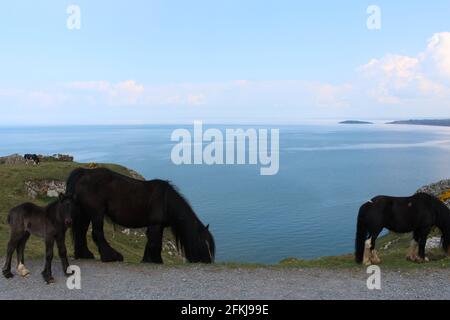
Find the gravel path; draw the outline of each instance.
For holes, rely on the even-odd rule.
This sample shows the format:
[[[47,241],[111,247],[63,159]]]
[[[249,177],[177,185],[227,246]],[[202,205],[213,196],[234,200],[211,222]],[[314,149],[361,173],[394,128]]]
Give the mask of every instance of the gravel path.
[[[66,280],[63,275],[58,261],[54,261],[54,274],[56,282],[50,285],[45,285],[40,274],[44,264],[39,261],[30,261],[27,265],[31,272],[29,278],[22,278],[16,275],[13,279],[0,278],[0,299],[450,299],[450,270],[424,270],[395,272],[382,270],[382,290],[368,290],[366,285],[367,275],[362,267],[360,271],[341,270],[337,271],[314,269],[280,269],[276,268],[240,269],[215,266],[190,266],[172,267],[164,266],[132,265],[121,263],[106,264],[92,261],[74,261],[81,269],[82,288],[78,290],[69,290],[66,286]],[[0,261],[3,266],[3,257]]]

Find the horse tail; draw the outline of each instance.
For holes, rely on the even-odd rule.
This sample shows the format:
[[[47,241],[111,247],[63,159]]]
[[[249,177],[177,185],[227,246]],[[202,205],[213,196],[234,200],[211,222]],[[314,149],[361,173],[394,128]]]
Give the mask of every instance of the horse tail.
[[[11,218],[12,220],[11,214],[12,216],[12,210],[10,210],[7,217],[7,222],[9,226],[11,223]]]
[[[75,195],[75,191],[76,185],[79,179],[84,175],[85,171],[83,168],[77,168],[71,172],[66,182],[66,195],[72,197]]]
[[[13,208],[9,210],[7,217],[7,221],[8,225],[11,225],[17,221],[18,217],[23,215],[23,214],[25,210],[24,208],[30,205],[30,203],[24,203],[20,205]]]
[[[361,207],[358,214],[357,223],[356,237],[355,242],[355,260],[358,264],[362,263],[364,257],[365,243],[367,239],[368,234],[368,230],[365,224],[363,217],[365,213],[369,208],[372,202],[368,202],[361,206]]]

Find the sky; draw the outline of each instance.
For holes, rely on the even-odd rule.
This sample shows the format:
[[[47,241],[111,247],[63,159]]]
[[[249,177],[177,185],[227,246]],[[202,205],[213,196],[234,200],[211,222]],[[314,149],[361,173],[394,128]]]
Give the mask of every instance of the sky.
[[[191,123],[196,120],[213,123],[299,123],[313,119],[371,119],[450,118],[450,0],[421,1],[381,1],[347,0],[343,1],[227,0],[155,1],[119,0],[115,1],[53,0],[29,1],[3,1],[0,6],[0,125],[137,124],[168,123]],[[380,11],[367,10],[374,4]]]

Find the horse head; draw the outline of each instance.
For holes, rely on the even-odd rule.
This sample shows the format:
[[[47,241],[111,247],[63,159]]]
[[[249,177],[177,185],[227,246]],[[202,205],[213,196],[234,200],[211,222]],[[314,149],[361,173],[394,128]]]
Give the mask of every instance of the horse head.
[[[60,193],[58,197],[58,202],[59,202],[57,215],[59,219],[58,220],[63,223],[66,228],[70,227],[72,224],[72,215],[73,201],[72,197],[63,193]]]
[[[200,258],[200,262],[207,263],[213,263],[215,259],[215,242],[213,237],[210,231],[209,230],[209,223],[206,227],[202,225],[199,228],[199,243],[198,245],[200,253],[199,260]]]

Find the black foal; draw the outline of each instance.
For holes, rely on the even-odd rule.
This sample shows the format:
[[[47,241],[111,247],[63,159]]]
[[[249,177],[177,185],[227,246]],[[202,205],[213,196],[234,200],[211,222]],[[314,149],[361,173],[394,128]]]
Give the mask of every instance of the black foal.
[[[58,200],[54,201],[45,208],[37,206],[31,203],[24,203],[10,210],[8,217],[8,222],[11,229],[10,239],[7,248],[7,255],[3,271],[3,275],[7,278],[12,278],[11,267],[12,254],[17,250],[17,272],[24,277],[30,274],[24,264],[24,251],[26,243],[31,234],[44,238],[45,242],[46,256],[45,266],[42,275],[46,283],[50,283],[54,281],[51,270],[51,265],[53,257],[53,252],[54,242],[56,241],[60,258],[62,263],[63,271],[67,276],[67,269],[69,265],[65,243],[65,236],[66,230],[72,225],[71,210],[72,200],[61,194]]]

